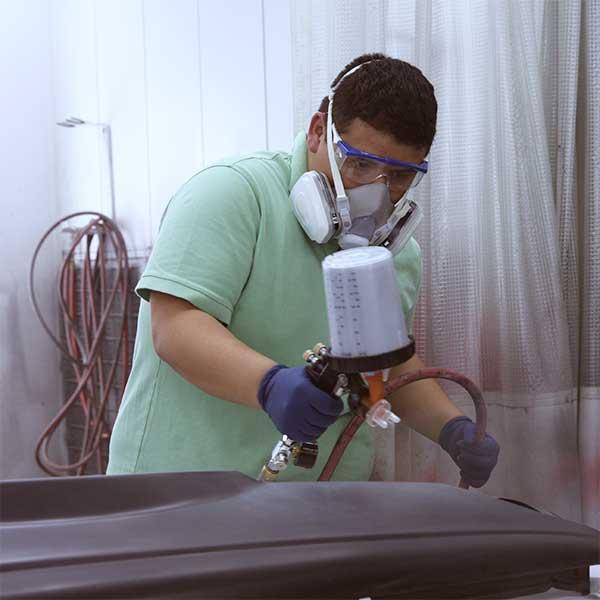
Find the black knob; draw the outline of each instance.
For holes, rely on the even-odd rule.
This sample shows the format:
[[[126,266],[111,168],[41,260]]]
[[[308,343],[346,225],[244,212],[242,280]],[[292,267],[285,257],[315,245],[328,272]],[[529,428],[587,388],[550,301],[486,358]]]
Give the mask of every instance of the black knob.
[[[296,445],[293,450],[293,461],[296,466],[303,468],[310,469],[315,465],[318,455],[318,444],[315,442],[304,442],[304,443]]]

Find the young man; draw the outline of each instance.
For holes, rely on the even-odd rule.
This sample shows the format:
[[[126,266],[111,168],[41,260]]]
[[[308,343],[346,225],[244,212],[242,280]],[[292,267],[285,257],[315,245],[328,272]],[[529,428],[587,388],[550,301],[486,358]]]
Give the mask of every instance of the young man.
[[[198,470],[236,470],[255,478],[283,432],[299,442],[319,438],[319,460],[311,471],[290,465],[279,480],[315,480],[350,417],[340,400],[314,387],[303,369],[302,353],[319,341],[327,344],[329,336],[321,264],[324,257],[362,236],[369,243],[375,220],[388,217],[426,169],[425,159],[434,138],[437,106],[432,86],[416,67],[377,53],[361,56],[345,67],[333,84],[332,125],[335,129],[336,163],[353,212],[353,191],[377,181],[389,206],[379,204],[378,212],[353,219],[355,227],[320,243],[310,238],[294,208],[300,178],[313,170],[334,181],[327,140],[329,98],[325,98],[310,122],[308,133],[297,136],[292,154],[262,153],[217,163],[191,178],[168,204],[149,263],[136,289],[142,300],[132,370],[111,441],[108,473]],[[389,400],[404,423],[442,445],[455,460],[468,484],[481,487],[487,480],[497,460],[498,446],[489,435],[480,445],[474,442],[474,424],[454,406],[435,382],[427,379],[402,388]],[[404,312],[410,324],[417,298],[421,271],[419,246],[410,237],[394,257]],[[368,480],[373,466],[373,432],[368,426],[361,426],[332,477],[339,480]],[[391,371],[391,377],[423,366],[416,356]]]

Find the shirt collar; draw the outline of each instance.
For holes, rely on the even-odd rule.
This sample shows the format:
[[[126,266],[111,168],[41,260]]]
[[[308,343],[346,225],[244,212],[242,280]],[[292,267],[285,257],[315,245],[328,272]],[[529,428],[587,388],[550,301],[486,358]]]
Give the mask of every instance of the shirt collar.
[[[308,166],[307,161],[307,155],[308,151],[306,137],[306,132],[302,132],[298,133],[294,141],[291,160],[291,167],[289,187],[289,192],[301,176],[303,174],[307,171]]]

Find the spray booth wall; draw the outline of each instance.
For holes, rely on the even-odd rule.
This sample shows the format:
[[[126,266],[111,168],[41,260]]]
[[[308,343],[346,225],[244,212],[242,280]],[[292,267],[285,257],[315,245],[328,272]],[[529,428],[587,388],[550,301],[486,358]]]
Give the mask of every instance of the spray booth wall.
[[[55,192],[54,136],[50,46],[49,7],[45,0],[0,1],[0,117],[2,121],[0,152],[0,182],[2,187],[0,235],[0,479],[41,475],[33,456],[33,448],[42,429],[57,411],[60,404],[60,390],[59,355],[33,315],[28,299],[27,270],[35,244],[47,226],[57,218],[60,212]],[[40,281],[40,304],[47,310],[56,314],[55,295],[48,275],[53,271],[52,259],[44,261]]]
[[[56,121],[71,116],[110,124],[112,131],[117,222],[123,230],[130,250],[146,254],[155,238],[160,218],[171,195],[193,174],[220,157],[263,149],[290,150],[293,139],[290,12],[288,0],[229,0],[221,3],[210,0],[54,0],[52,13],[55,63]],[[100,132],[96,129],[82,127],[71,129],[57,128],[58,186],[62,212],[86,209],[99,210],[110,216],[110,199]]]
[[[155,238],[161,214],[172,194],[193,174],[219,157],[262,149],[290,150],[293,139],[290,12],[289,0],[175,0],[0,0],[0,69],[1,81],[0,106],[4,124],[0,166],[4,193],[0,257],[4,268],[0,272],[0,478],[17,478],[43,475],[34,460],[34,446],[43,429],[57,412],[63,398],[60,356],[38,322],[28,300],[27,272],[34,248],[45,230],[60,217],[75,211],[92,210],[111,215],[110,186],[101,131],[93,127],[61,128],[54,123],[69,117],[110,124],[112,130],[116,215],[136,268],[142,265]],[[48,247],[36,269],[38,297],[43,313],[49,317],[58,315],[55,282],[61,249]],[[65,459],[67,450],[58,434],[53,449],[56,460]]]

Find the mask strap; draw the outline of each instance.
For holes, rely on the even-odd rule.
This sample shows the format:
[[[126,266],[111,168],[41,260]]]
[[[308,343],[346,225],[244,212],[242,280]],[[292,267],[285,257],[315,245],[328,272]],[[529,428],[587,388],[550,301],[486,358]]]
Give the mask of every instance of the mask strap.
[[[327,146],[328,156],[336,193],[336,201],[337,209],[341,219],[343,231],[347,231],[351,228],[352,222],[350,214],[350,210],[349,201],[344,188],[341,176],[334,154],[333,129],[333,118],[332,114],[333,96],[333,91],[329,96],[329,101],[327,123]]]
[[[329,95],[329,99],[326,136],[328,156],[336,193],[336,201],[337,207],[342,223],[343,231],[348,231],[351,227],[352,223],[348,198],[345,192],[341,176],[334,154],[333,129],[333,114],[332,109],[335,90],[343,80],[364,65],[373,61],[367,61],[356,66],[346,73],[338,82]]]

